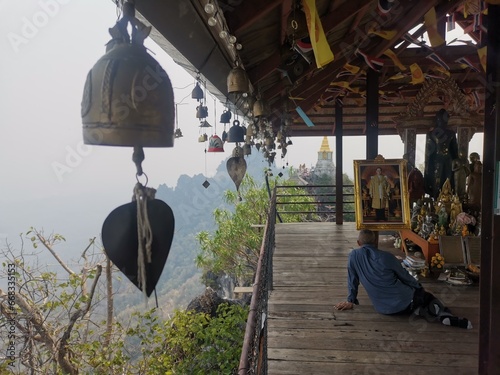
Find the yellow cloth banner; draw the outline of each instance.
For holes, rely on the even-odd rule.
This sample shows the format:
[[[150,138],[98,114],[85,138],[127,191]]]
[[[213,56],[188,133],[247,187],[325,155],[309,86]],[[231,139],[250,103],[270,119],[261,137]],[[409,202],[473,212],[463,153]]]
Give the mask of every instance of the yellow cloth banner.
[[[407,69],[406,66],[403,65],[397,56],[392,50],[388,49],[383,53],[383,54],[389,57],[393,62],[400,70],[404,71]]]
[[[374,28],[372,28],[368,30],[367,34],[369,35],[373,34],[382,37],[383,39],[390,40],[391,40],[396,36],[397,32],[396,30],[385,30]]]
[[[320,68],[334,60],[334,55],[326,38],[321,22],[320,18],[317,12],[315,0],[301,0],[306,17],[311,43],[315,57],[317,67]]]
[[[424,22],[431,46],[436,48],[446,42],[439,33],[437,29],[437,22],[435,8],[433,7],[425,14],[424,18]]]
[[[358,66],[352,65],[348,63],[347,63],[342,67],[346,70],[353,74],[355,74],[359,72],[360,68]]]
[[[421,69],[417,63],[414,63],[410,65],[410,68],[412,77],[411,84],[418,84],[423,83],[425,79],[423,73]]]
[[[485,46],[483,47],[478,49],[477,51],[481,65],[482,65],[484,71],[486,72],[487,58],[487,47]]]
[[[450,72],[441,66],[439,65],[437,65],[433,67],[433,71],[434,70],[443,74],[448,75],[446,76],[450,77]]]

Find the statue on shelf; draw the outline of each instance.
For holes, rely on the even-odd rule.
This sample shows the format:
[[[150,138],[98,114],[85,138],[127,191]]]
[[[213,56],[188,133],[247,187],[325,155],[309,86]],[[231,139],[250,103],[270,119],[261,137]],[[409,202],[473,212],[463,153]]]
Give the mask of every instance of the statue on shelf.
[[[438,222],[439,226],[443,227],[447,227],[448,225],[448,214],[445,206],[441,206],[439,210],[438,217]]]
[[[467,199],[466,182],[470,172],[468,161],[465,155],[466,155],[464,149],[460,149],[458,158],[457,158],[452,161],[452,168],[454,180],[454,188],[455,194],[459,197],[461,201],[466,201]]]
[[[460,199],[457,195],[455,195],[451,204],[450,217],[450,223],[453,224],[454,224],[459,213],[463,211],[462,206]]]
[[[467,186],[468,205],[480,211],[481,200],[482,168],[482,163],[480,160],[479,153],[474,152],[469,155],[470,165],[470,173],[468,177]]]
[[[426,135],[425,164],[424,176],[425,188],[425,192],[433,198],[437,198],[439,192],[439,188],[443,183],[447,179],[453,180],[452,165],[452,160],[458,159],[458,145],[456,135],[454,131],[447,128],[449,116],[446,110],[440,109],[436,115],[436,127]],[[451,187],[453,189],[454,181]]]
[[[423,175],[419,169],[413,168],[408,175],[408,189],[410,205],[420,199],[425,195],[424,180]]]
[[[450,212],[453,199],[451,184],[449,179],[446,179],[439,193],[437,200],[440,206],[444,206],[445,207],[447,212]]]

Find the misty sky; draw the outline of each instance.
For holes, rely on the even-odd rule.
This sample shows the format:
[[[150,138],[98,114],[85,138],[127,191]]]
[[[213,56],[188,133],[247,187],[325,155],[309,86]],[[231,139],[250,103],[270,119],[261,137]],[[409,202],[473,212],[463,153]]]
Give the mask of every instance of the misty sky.
[[[129,201],[136,180],[131,147],[83,146],[80,107],[84,83],[88,72],[105,51],[105,44],[111,39],[107,30],[115,24],[117,17],[116,7],[111,0],[0,0],[0,94],[0,171],[1,175],[0,214],[0,237],[16,235],[34,224],[56,231],[73,220],[76,226],[87,220],[97,228],[102,222],[103,213]],[[190,96],[195,80],[175,63],[148,38],[146,45],[170,76],[178,108],[178,124],[184,134],[184,138],[176,139],[174,148],[145,149],[144,169],[149,179],[148,186],[157,187],[161,182],[174,187],[179,175],[204,173],[209,178],[223,159],[229,156],[233,146],[226,147],[226,153],[204,153],[205,144],[198,142],[199,130],[195,112],[196,103]],[[293,144],[288,150],[287,159],[276,158],[278,167],[285,163],[296,166],[303,162],[308,166],[315,164],[322,138],[292,138]],[[350,137],[344,141],[344,171],[352,176],[352,159],[365,159],[365,137]],[[399,137],[380,137],[379,152],[387,158],[402,158],[403,146]],[[209,96],[207,100],[210,124],[217,123],[222,107],[219,103],[215,118],[213,99]],[[470,149],[482,154],[482,137],[475,136]],[[417,165],[423,154],[420,141],[417,153]],[[335,146],[335,137],[329,137],[331,149]],[[81,199],[87,207],[83,211]],[[218,125],[218,134],[224,130]],[[61,165],[65,166],[63,174],[60,169]]]

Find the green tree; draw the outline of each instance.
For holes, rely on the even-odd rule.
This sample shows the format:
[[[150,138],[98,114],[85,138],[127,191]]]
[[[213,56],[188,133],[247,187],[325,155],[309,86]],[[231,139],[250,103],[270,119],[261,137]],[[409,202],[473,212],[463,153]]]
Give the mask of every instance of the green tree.
[[[197,236],[201,246],[201,252],[196,259],[197,265],[204,270],[205,274],[211,272],[218,274],[224,273],[238,280],[241,286],[251,283],[256,268],[263,236],[263,228],[267,220],[270,201],[267,186],[258,186],[253,178],[247,175],[243,180],[239,189],[242,197],[242,202],[235,191],[226,191],[224,198],[226,202],[232,206],[234,210],[222,209],[215,209],[214,214],[217,230],[212,234],[206,231],[200,232]],[[295,197],[294,194],[304,193],[302,189],[295,188],[287,190],[288,197],[281,197],[281,201],[288,204],[287,211],[297,211],[297,214],[282,215],[283,222],[290,222],[305,221],[306,215],[300,212],[310,210],[310,205],[296,202],[314,202],[313,197]],[[284,185],[292,185],[292,182],[282,182],[278,179],[270,182],[271,190],[278,182]]]

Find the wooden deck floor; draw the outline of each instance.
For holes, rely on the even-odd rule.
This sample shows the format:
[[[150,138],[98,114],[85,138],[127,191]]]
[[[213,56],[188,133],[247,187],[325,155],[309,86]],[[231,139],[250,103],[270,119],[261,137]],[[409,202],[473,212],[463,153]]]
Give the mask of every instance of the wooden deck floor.
[[[423,279],[422,284],[447,304],[455,315],[469,317],[475,328],[468,330],[445,326],[439,323],[430,323],[420,318],[411,318],[407,316],[386,316],[376,313],[361,285],[359,296],[360,305],[349,311],[333,311],[333,305],[346,299],[347,255],[356,245],[357,231],[353,222],[339,226],[331,223],[276,224],[276,245],[273,269],[274,287],[269,300],[268,333],[268,371],[269,375],[282,374],[298,374],[317,375],[321,374],[370,375],[382,374],[439,375],[477,375],[478,350],[479,286],[451,286],[442,282]],[[380,236],[380,247],[391,251],[392,242],[387,241],[388,237]]]

